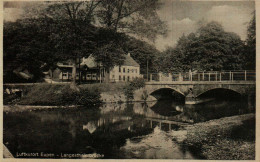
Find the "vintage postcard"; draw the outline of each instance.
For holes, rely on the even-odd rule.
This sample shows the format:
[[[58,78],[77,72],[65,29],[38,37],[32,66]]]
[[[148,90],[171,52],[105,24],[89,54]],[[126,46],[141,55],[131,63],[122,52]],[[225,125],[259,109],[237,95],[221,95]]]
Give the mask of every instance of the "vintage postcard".
[[[259,140],[258,126],[256,117],[259,113],[257,99],[257,62],[259,50],[257,48],[256,23],[260,15],[257,9],[260,3],[254,0],[224,1],[138,0],[90,0],[82,1],[68,0],[66,1],[1,1],[1,38],[2,96],[2,152],[1,157],[4,161],[37,160],[91,160],[116,159],[120,160],[153,159],[162,160],[167,159],[184,161],[189,160],[260,160],[257,152]]]

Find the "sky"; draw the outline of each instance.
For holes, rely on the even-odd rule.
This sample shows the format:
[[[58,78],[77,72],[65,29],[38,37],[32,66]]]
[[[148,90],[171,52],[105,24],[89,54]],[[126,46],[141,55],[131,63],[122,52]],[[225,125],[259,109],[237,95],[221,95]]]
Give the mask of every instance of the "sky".
[[[164,50],[167,46],[171,47],[175,45],[180,37],[184,34],[186,35],[192,32],[195,32],[197,28],[197,22],[201,20],[208,21],[216,21],[222,24],[225,31],[237,33],[241,37],[242,41],[246,39],[247,29],[247,25],[250,20],[252,16],[252,12],[256,9],[253,1],[232,1],[228,2],[220,1],[185,1],[175,0],[177,1],[169,0],[160,0],[163,4],[161,8],[158,12],[159,16],[167,23],[169,30],[168,36],[166,38],[162,37],[158,38],[155,43],[156,47],[160,50]]]
[[[174,47],[180,37],[184,34],[186,35],[192,32],[195,32],[197,28],[197,22],[201,20],[208,21],[216,21],[222,24],[225,31],[237,33],[241,37],[242,41],[246,39],[247,30],[247,26],[252,16],[252,13],[255,9],[254,1],[249,0],[241,1],[192,1],[170,0],[161,0],[162,5],[160,9],[158,10],[158,14],[163,21],[168,25],[168,29],[169,31],[166,37],[159,36],[155,41],[154,44],[158,50],[162,51],[169,47]],[[6,2],[4,5],[4,17],[5,21],[16,21],[24,11],[24,7],[33,7],[33,2],[27,2],[26,3],[20,2]]]

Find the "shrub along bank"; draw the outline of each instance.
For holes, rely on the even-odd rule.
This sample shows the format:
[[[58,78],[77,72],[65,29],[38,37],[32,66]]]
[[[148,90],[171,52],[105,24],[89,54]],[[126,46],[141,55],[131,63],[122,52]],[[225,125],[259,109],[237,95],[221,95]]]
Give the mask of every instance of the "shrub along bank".
[[[143,78],[137,78],[132,81],[128,83],[130,84],[125,85],[124,90],[124,94],[126,97],[127,101],[130,101],[134,99],[134,91],[144,87],[145,86],[145,82]]]
[[[101,98],[101,94],[105,92],[108,96],[112,96],[116,94],[123,94],[126,99],[121,102],[125,102],[129,101],[133,98],[134,90],[144,87],[144,79],[137,78],[130,82],[126,83],[109,83],[85,84],[79,85],[79,91],[72,90],[68,84],[39,84],[26,88],[23,95],[20,100],[15,101],[14,103],[24,105],[51,105],[55,106],[64,105],[84,105],[97,104],[105,101]]]
[[[17,104],[30,105],[85,105],[97,103],[100,103],[100,94],[99,90],[94,87],[81,87],[79,91],[72,90],[69,86],[70,85],[65,85],[45,84],[39,84],[41,85],[36,85],[31,87],[27,89],[24,95]]]

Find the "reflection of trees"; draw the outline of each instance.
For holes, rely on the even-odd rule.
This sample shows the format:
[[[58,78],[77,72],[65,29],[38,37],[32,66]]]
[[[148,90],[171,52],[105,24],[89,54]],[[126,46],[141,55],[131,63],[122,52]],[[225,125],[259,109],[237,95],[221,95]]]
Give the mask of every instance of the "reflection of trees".
[[[127,106],[125,105],[127,104],[115,104],[111,103],[109,104],[105,104],[100,107],[100,113],[103,114],[116,112],[117,113],[124,112]]]
[[[20,151],[35,152],[50,152],[59,154],[60,152],[75,153],[81,152],[86,153],[98,152],[110,156],[112,150],[117,149],[125,144],[125,139],[141,135],[148,134],[151,130],[146,124],[144,119],[130,116],[130,111],[132,106],[124,108],[125,112],[118,109],[119,113],[107,113],[101,114],[99,110],[85,110],[78,109],[68,110],[61,109],[41,111],[33,111],[31,112],[27,111],[20,113],[8,113],[8,119],[12,122],[5,122],[5,135],[7,135],[4,140],[10,143],[12,152]]]

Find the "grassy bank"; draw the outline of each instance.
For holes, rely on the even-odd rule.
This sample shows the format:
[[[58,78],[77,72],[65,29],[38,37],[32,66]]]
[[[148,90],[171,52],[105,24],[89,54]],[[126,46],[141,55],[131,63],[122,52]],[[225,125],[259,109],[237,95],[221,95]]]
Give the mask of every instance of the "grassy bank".
[[[106,93],[107,98],[108,100],[116,94],[121,94],[127,98],[121,102],[125,102],[132,99],[133,99],[133,91],[144,86],[144,79],[136,79],[132,81],[125,83],[107,83],[85,84],[79,85],[79,92],[71,89],[69,84],[51,84],[45,83],[28,86],[23,87],[23,95],[20,99],[17,95],[10,95],[4,94],[4,104],[7,105],[11,103],[13,104],[30,105],[50,105],[54,106],[59,105],[83,105],[94,104],[98,103],[103,102],[104,98],[101,97],[101,93]]]
[[[100,102],[100,93],[99,89],[94,86],[92,88],[91,86],[87,87],[81,87],[79,92],[72,90],[69,85],[65,85],[45,84],[38,84],[40,85],[35,85],[26,89],[23,96],[20,100],[16,102],[17,104],[26,105],[84,105],[98,103]]]
[[[191,126],[187,127],[187,138],[185,142],[191,149],[201,153],[201,156],[207,159],[212,160],[251,160],[255,159],[255,114],[246,114],[242,115],[223,118],[195,124]]]
[[[94,84],[85,84],[79,85],[79,88],[89,88],[98,90],[100,92],[105,92],[113,94],[115,92],[123,92],[124,89],[126,85],[129,85],[126,83],[96,83]]]

